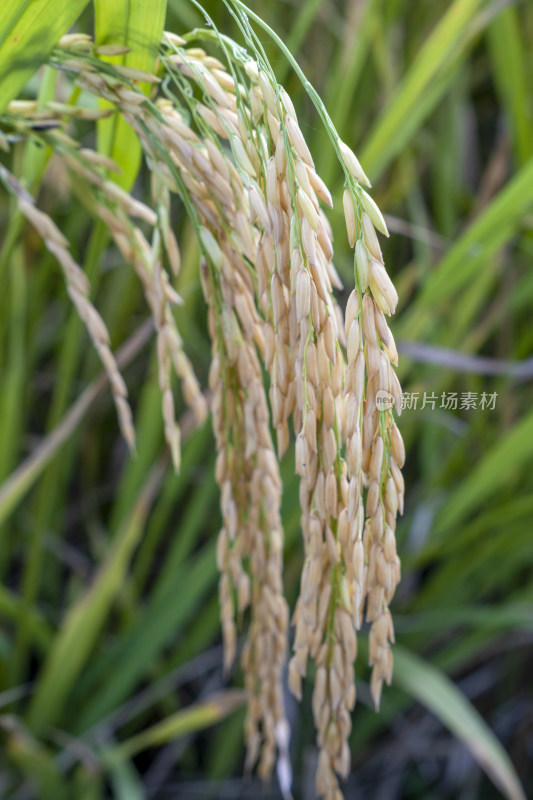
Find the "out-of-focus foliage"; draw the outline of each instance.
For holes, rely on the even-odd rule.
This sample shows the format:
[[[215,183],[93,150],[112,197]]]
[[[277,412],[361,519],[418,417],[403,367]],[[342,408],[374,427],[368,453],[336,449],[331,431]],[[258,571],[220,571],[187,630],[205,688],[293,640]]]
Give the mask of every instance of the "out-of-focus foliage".
[[[398,527],[404,579],[392,607],[400,650],[394,683],[385,693],[380,715],[369,708],[364,646],[358,660],[358,704],[354,718],[352,774],[346,796],[401,798],[484,798],[500,797],[462,740],[447,732],[444,705],[451,702],[466,739],[474,729],[480,759],[491,750],[481,728],[471,728],[454,690],[457,686],[502,742],[529,796],[532,792],[533,699],[530,692],[533,595],[531,529],[533,506],[532,326],[533,190],[533,6],[472,0],[437,3],[401,0],[275,2],[249,3],[279,33],[321,95],[341,135],[358,154],[392,230],[383,252],[401,298],[393,333],[400,344],[402,386],[415,408],[405,408],[400,423],[407,447],[405,514]],[[258,784],[242,781],[242,717],[239,712],[202,733],[197,731],[230,713],[240,698],[209,702],[228,685],[221,668],[214,544],[219,522],[214,477],[214,446],[209,426],[185,436],[180,476],[167,469],[154,358],[147,344],[126,367],[138,437],[136,458],[130,458],[119,435],[109,393],[88,389],[98,373],[97,361],[65,293],[55,263],[0,194],[0,483],[0,521],[0,731],[4,746],[0,771],[0,797],[14,798],[256,797]],[[65,232],[91,281],[116,348],[143,325],[145,311],[140,289],[97,223],[91,226],[64,189],[62,176],[38,149],[19,148],[11,165]],[[351,258],[345,239],[341,202],[342,178],[314,107],[278,49],[260,32],[267,54],[294,101],[319,171],[338,199],[333,215],[337,266],[350,289]],[[184,257],[176,288],[187,302],[176,311],[200,375],[207,376],[209,345],[197,268],[198,248],[182,214],[175,221]],[[284,458],[287,595],[294,602],[301,565],[298,492],[292,459]],[[296,797],[313,797],[306,782],[315,747],[306,709],[290,703]],[[169,0],[166,27],[178,33],[206,23],[193,4]],[[204,2],[219,29],[239,37],[224,3]],[[26,95],[50,96],[61,88],[47,72],[31,82]],[[12,503],[13,474],[44,443],[54,445],[45,458],[17,475],[19,493]],[[149,178],[142,169],[137,188],[141,197]],[[92,17],[86,14],[78,25],[92,33]],[[515,799],[521,795],[504,783],[499,788]],[[438,696],[426,711],[429,690],[444,693]]]

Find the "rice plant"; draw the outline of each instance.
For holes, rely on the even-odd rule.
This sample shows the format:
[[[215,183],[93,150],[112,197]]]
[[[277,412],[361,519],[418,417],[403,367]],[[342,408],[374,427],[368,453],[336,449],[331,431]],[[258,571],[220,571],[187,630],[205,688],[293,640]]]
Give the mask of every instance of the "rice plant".
[[[133,765],[142,753],[202,729],[244,705],[245,770],[290,797],[293,790],[291,693],[312,711],[316,740],[315,786],[318,796],[341,799],[353,762],[357,651],[362,648],[370,669],[368,698],[379,711],[383,686],[393,681],[393,623],[389,608],[400,580],[395,518],[404,511],[404,444],[396,420],[406,402],[396,372],[399,354],[390,327],[399,296],[384,263],[378,232],[388,237],[387,224],[369,190],[370,182],[345,135],[342,110],[323,102],[302,71],[289,44],[241,0],[227,0],[221,20],[192,2],[189,32],[164,30],[166,4],[95,3],[95,35],[67,32],[81,11],[57,2],[53,20],[44,0],[32,8],[12,1],[0,34],[0,145],[4,153],[0,170],[7,211],[0,266],[13,287],[4,335],[10,351],[5,383],[6,433],[0,488],[0,524],[4,538],[16,513],[24,530],[22,544],[2,543],[1,565],[7,581],[0,603],[8,625],[3,724],[7,744],[2,789],[6,797],[146,796]],[[473,751],[495,784],[511,799],[525,796],[506,753],[475,711],[439,675],[399,648],[399,679],[464,740],[481,742]],[[23,405],[27,304],[39,330],[43,319],[62,330],[57,356],[50,359],[50,334],[31,346],[33,364],[56,371],[42,441],[23,460],[18,437],[30,409]],[[219,609],[223,646],[216,692],[182,709],[171,682],[180,665],[216,636]],[[93,474],[106,467],[123,471],[102,503],[74,514],[84,531],[71,545],[47,534],[68,511],[74,467]],[[415,71],[380,122],[360,162],[378,176],[396,152],[388,137],[419,97]],[[94,402],[108,383],[126,452],[117,440],[108,454],[102,428],[76,454],[71,437],[85,415],[93,426]],[[309,99],[322,147],[331,153],[321,178],[313,142],[278,76],[272,47],[276,47]],[[479,254],[460,242],[420,292],[435,298],[448,277],[457,290],[462,285],[452,268],[463,251],[470,272]],[[86,330],[103,370],[68,410]],[[58,321],[43,301],[49,286],[58,286],[53,267],[60,271],[75,314]],[[483,21],[467,3],[458,3],[465,41]],[[445,60],[461,52],[451,47],[451,21],[434,34]],[[196,626],[190,621],[214,581],[217,563],[218,600],[207,604]],[[403,326],[420,338],[429,324],[422,308]],[[213,478],[218,487],[221,520],[206,520],[204,505],[214,502]],[[125,372],[153,336],[153,359]],[[476,487],[456,499],[456,520],[476,495]],[[453,502],[435,525],[436,535],[454,520]],[[33,258],[46,268],[40,276],[24,276]],[[46,611],[59,601],[68,609],[61,620]],[[96,369],[89,353],[80,375],[86,380]],[[294,497],[292,524],[283,511],[286,496]],[[25,520],[20,500],[33,497],[33,510]],[[174,655],[164,650],[178,634],[183,644]],[[342,208],[344,230],[327,212]],[[334,267],[333,230],[343,268]],[[206,418],[214,433],[213,457],[208,444]],[[175,531],[165,545],[165,530],[175,517]],[[93,561],[98,566],[89,586],[83,588]],[[183,496],[192,485],[197,501]],[[140,328],[139,313],[151,320]]]

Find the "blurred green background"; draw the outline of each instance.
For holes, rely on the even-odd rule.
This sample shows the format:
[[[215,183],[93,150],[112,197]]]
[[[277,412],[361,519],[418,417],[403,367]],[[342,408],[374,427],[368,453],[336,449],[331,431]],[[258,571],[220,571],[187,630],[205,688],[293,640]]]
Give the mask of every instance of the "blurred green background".
[[[401,299],[392,327],[400,352],[402,385],[417,408],[405,408],[399,424],[407,446],[405,513],[397,528],[404,577],[392,606],[397,636],[395,676],[378,715],[370,708],[365,634],[361,635],[348,798],[389,800],[521,798],[512,765],[528,797],[533,795],[533,612],[533,324],[533,4],[527,2],[391,0],[251,0],[250,4],[282,37],[323,99],[343,139],[353,147],[373,184],[373,195],[386,216],[392,237],[381,245]],[[39,191],[39,202],[66,234],[92,282],[94,301],[107,322],[115,349],[140,330],[146,335],[124,367],[135,416],[138,455],[131,459],[120,437],[109,391],[98,384],[99,365],[64,288],[58,266],[31,231],[13,223],[9,198],[0,193],[0,715],[0,795],[1,799],[280,798],[275,780],[264,789],[255,778],[243,777],[243,712],[238,694],[219,694],[243,683],[238,668],[229,679],[223,676],[216,585],[215,543],[219,520],[211,425],[194,431],[185,414],[182,471],[173,475],[164,444],[153,340],[146,332],[147,311],[137,279],[106,240],[102,227],[77,210],[52,162]],[[280,51],[259,31],[277,75],[292,97],[319,171],[337,200],[332,215],[338,269],[350,291],[352,266],[342,215],[342,175],[315,110]],[[175,219],[184,262],[176,287],[186,302],[176,313],[191,358],[205,386],[210,353],[194,235],[183,217]],[[301,707],[288,697],[295,798],[313,799],[314,741],[308,680]],[[297,482],[290,454],[283,461],[287,597],[294,604],[302,561]],[[169,0],[166,28],[181,33],[205,22],[191,3]],[[239,37],[223,2],[204,2],[220,30]],[[24,174],[26,153],[21,146],[8,161],[17,174]],[[93,32],[92,9],[86,9],[77,29]],[[149,181],[142,169],[135,191],[142,197]]]

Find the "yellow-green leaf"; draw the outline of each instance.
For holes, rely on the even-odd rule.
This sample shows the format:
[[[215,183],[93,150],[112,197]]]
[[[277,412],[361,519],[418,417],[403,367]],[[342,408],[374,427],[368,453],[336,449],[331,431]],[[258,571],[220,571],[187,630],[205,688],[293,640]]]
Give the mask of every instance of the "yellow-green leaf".
[[[444,673],[403,648],[396,645],[394,650],[395,666],[394,681],[438,717],[445,726],[464,742],[473,756],[507,800],[527,800],[511,760],[500,742],[476,709]]]
[[[190,734],[214,724],[229,715],[246,702],[246,692],[239,690],[227,690],[214,695],[208,700],[191,706],[177,712],[126,741],[110,754],[110,760],[130,758],[137,753],[147,748],[164,744],[181,736]]]
[[[109,62],[143,70],[150,73],[154,70],[164,25],[166,12],[166,0],[95,0],[95,39],[98,46],[120,44],[129,48],[130,52],[122,56],[111,56],[105,57]],[[141,161],[141,149],[136,133],[122,117],[116,115],[98,122],[98,145],[101,152],[113,158],[121,168],[121,174],[112,178],[128,191],[135,181]]]
[[[477,29],[472,23],[480,8],[485,4],[486,0],[455,0],[446,10],[390,99],[384,112],[376,123],[362,152],[361,164],[373,180],[380,176],[392,159],[405,145],[409,136],[414,134],[412,119],[416,118],[418,126],[424,118],[418,113],[423,104],[425,116],[442,93],[453,76],[452,67],[472,43]],[[425,105],[425,98],[428,93],[432,93],[432,106]],[[438,93],[431,90],[438,84]]]
[[[89,0],[9,0],[3,1],[0,17],[0,112],[4,110],[8,103],[16,97],[27,82],[46,59],[51,50],[75,22],[87,4]]]
[[[49,724],[53,724],[60,716],[69,693],[86,661],[106,619],[114,599],[122,586],[132,554],[141,537],[149,510],[164,474],[164,466],[160,463],[154,467],[130,512],[117,534],[90,588],[70,609],[55,640],[37,682],[37,687],[30,706],[28,717],[29,725],[34,732],[39,733]]]

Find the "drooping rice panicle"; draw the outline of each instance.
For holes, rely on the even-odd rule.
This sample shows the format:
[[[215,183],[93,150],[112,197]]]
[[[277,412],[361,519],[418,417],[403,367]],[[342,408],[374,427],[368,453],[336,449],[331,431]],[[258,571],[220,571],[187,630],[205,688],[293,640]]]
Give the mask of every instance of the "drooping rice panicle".
[[[350,766],[349,736],[355,697],[356,634],[365,612],[370,624],[371,693],[378,707],[383,683],[391,680],[393,629],[389,606],[401,573],[394,533],[397,513],[403,511],[403,443],[391,411],[401,409],[401,390],[395,371],[397,351],[385,317],[394,313],[398,298],[384,265],[376,231],[388,234],[382,214],[363,186],[371,186],[353,151],[338,139],[324,109],[320,110],[345,172],[344,212],[349,244],[354,250],[355,287],[349,296],[344,317],[333,295],[342,286],[334,266],[331,230],[321,204],[332,206],[331,194],[318,175],[289,95],[277,84],[263,55],[243,26],[258,62],[219,36],[222,61],[173,34],[164,34],[157,76],[98,62],[99,53],[87,37],[69,36],[54,53],[51,62],[75,73],[77,86],[109,102],[137,132],[152,176],[152,206],[142,203],[106,177],[116,165],[88,148],[80,149],[64,129],[66,121],[79,116],[60,104],[14,103],[9,108],[16,136],[30,136],[42,121],[51,127],[47,138],[70,171],[94,188],[97,211],[124,257],[139,275],[156,329],[165,434],[175,465],[179,464],[179,430],[175,422],[172,373],[179,375],[185,400],[202,421],[207,407],[174,320],[172,305],[180,301],[164,263],[175,276],[180,270],[180,249],[171,225],[173,195],[179,195],[196,231],[203,255],[201,271],[212,349],[210,383],[223,523],[218,542],[219,587],[226,668],[234,661],[237,644],[237,620],[249,609],[250,625],[242,656],[249,701],[246,723],[249,769],[258,761],[263,778],[271,773],[278,749],[286,755],[286,723],[282,690],[288,623],[282,583],[283,535],[280,516],[281,486],[278,462],[290,443],[290,423],[294,429],[304,554],[300,591],[294,615],[294,651],[289,666],[289,687],[299,697],[309,658],[316,664],[313,706],[319,752],[316,788],[328,800],[342,798],[338,778],[347,776]],[[64,268],[69,291],[111,375],[114,367],[100,318],[89,303],[83,273],[75,265],[58,230],[20,190],[19,204]],[[128,430],[124,383],[115,376],[111,380],[122,428]],[[262,363],[270,374],[269,403],[262,379]],[[139,82],[153,85],[149,97],[140,90]],[[270,434],[270,420],[276,432],[277,458]]]
[[[285,662],[288,615],[282,584],[283,537],[280,517],[281,481],[269,430],[269,416],[259,360],[254,342],[258,320],[254,318],[246,288],[235,270],[233,285],[226,285],[225,270],[220,270],[217,276],[212,266],[210,275],[204,278],[204,285],[210,308],[210,326],[213,337],[213,362],[210,375],[210,386],[213,392],[213,421],[217,444],[216,476],[221,488],[223,524],[218,543],[218,562],[221,573],[220,590],[226,664],[230,664],[235,652],[234,595],[237,599],[237,610],[240,615],[247,606],[251,606],[250,628],[242,657],[249,702],[246,724],[247,765],[250,769],[260,755],[259,773],[265,778],[270,774],[275,760],[277,728],[285,720],[282,690],[282,674]],[[250,320],[242,310],[245,305],[250,309]],[[249,577],[244,568],[246,561],[249,565]],[[213,298],[218,289],[219,303]],[[229,293],[234,301],[228,305]]]
[[[183,349],[183,343],[171,310],[172,303],[180,302],[180,298],[172,288],[167,275],[161,268],[161,241],[155,237],[152,247],[139,227],[132,221],[132,217],[143,219],[153,226],[159,218],[152,210],[129,195],[110,181],[104,179],[94,168],[96,154],[87,151],[76,153],[63,153],[62,157],[70,170],[80,175],[99,191],[98,215],[106,225],[115,243],[125,258],[134,268],[142,283],[146,299],[150,307],[157,335],[158,370],[165,434],[175,469],[180,467],[180,432],[175,420],[174,401],[171,379],[173,369],[181,381],[184,398],[194,412],[198,423],[202,423],[207,413],[206,403],[191,365]],[[167,241],[173,242],[168,235]]]
[[[63,272],[68,293],[80,317],[84,323],[108,377],[116,408],[121,431],[130,448],[135,449],[135,435],[131,411],[128,401],[128,391],[110,347],[110,338],[104,321],[90,300],[90,284],[85,274],[73,258],[68,247],[68,242],[50,217],[36,207],[31,199],[13,175],[8,172],[4,167],[0,167],[0,176],[13,192],[17,200],[19,210],[42,239],[46,247],[57,260]]]
[[[220,594],[227,667],[234,658],[236,634],[234,616],[251,606],[251,623],[242,658],[250,697],[246,725],[249,768],[259,759],[259,774],[269,776],[275,760],[277,731],[285,722],[281,679],[285,660],[287,632],[287,610],[282,587],[282,561],[283,539],[279,513],[281,490],[278,466],[269,432],[269,414],[258,355],[264,353],[263,335],[254,300],[255,288],[248,262],[255,256],[257,231],[250,222],[248,193],[243,183],[242,163],[235,166],[227,156],[216,133],[202,143],[166,99],[157,104],[163,120],[157,129],[178,175],[171,170],[170,187],[178,177],[188,189],[191,202],[200,221],[199,238],[206,257],[203,285],[210,308],[209,321],[214,353],[209,384],[213,392],[213,418],[218,454],[216,475],[221,487],[221,504],[224,524],[219,537],[218,558],[221,571]],[[217,63],[221,90],[230,95],[227,101],[209,84],[217,109],[222,115],[233,107],[229,83]],[[146,120],[146,128],[155,136],[153,120]],[[145,147],[152,147],[148,136]]]
[[[369,660],[372,666],[371,689],[375,705],[379,707],[383,681],[390,683],[392,672],[392,655],[390,644],[394,639],[393,625],[388,607],[400,578],[400,563],[397,555],[394,532],[397,512],[403,512],[403,483],[400,470],[404,456],[403,442],[392,415],[392,406],[401,412],[401,389],[393,367],[397,362],[396,346],[384,315],[394,313],[398,297],[385,269],[375,228],[388,235],[385,223],[374,200],[350,178],[343,198],[348,238],[355,244],[354,267],[356,286],[347,303],[346,324],[348,359],[345,388],[348,477],[350,484],[350,494],[362,495],[363,486],[368,485],[365,514],[361,505],[356,513],[349,510],[349,542],[354,550],[354,564],[357,568],[357,625],[361,623],[363,605],[366,599],[366,619],[371,622]],[[344,144],[341,149],[349,175],[353,179],[360,179],[360,169],[350,156],[351,151]]]
[[[268,306],[271,311],[272,332],[271,357],[266,362],[271,371],[273,419],[284,447],[287,421],[292,414],[296,438],[296,468],[301,478],[300,491],[305,557],[299,597],[294,619],[296,626],[295,651],[289,667],[289,683],[297,697],[309,656],[318,666],[313,699],[313,710],[320,750],[317,791],[330,798],[339,792],[335,772],[345,776],[349,770],[350,760],[347,738],[351,727],[350,715],[355,699],[353,664],[357,653],[351,594],[341,541],[347,499],[346,469],[342,455],[342,398],[344,363],[340,340],[344,341],[341,315],[332,296],[333,284],[340,289],[340,282],[331,260],[333,253],[330,231],[318,201],[317,193],[328,204],[329,193],[315,172],[313,162],[288,97],[273,85],[267,75],[259,71],[255,95],[262,98],[271,139],[271,154],[266,173],[267,208],[270,225],[265,227],[261,248],[265,263],[261,268],[268,270],[270,290]]]

